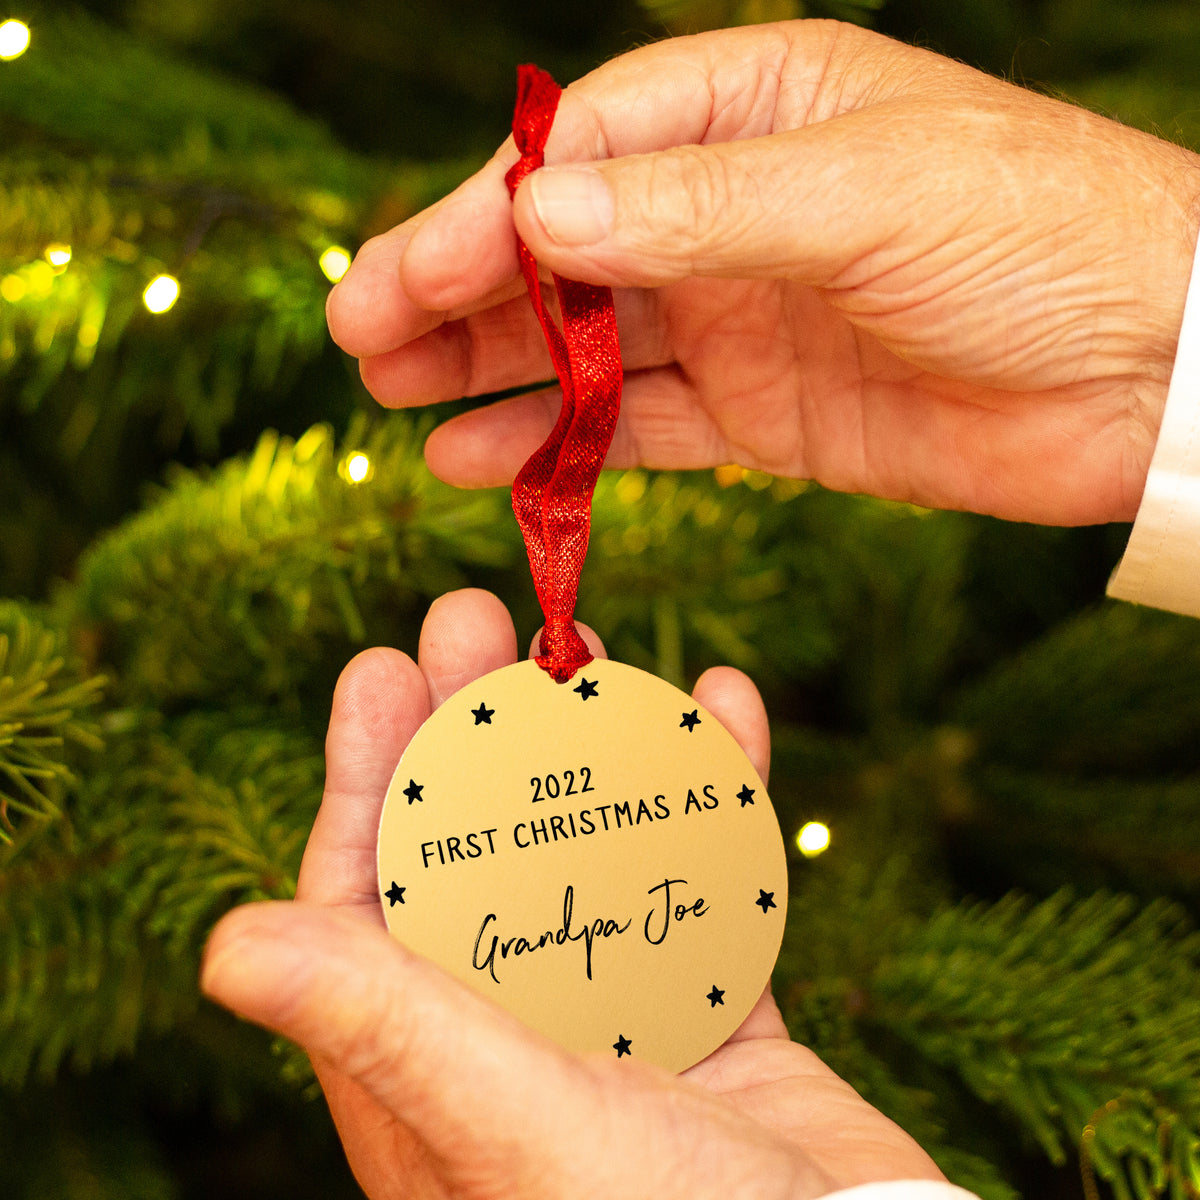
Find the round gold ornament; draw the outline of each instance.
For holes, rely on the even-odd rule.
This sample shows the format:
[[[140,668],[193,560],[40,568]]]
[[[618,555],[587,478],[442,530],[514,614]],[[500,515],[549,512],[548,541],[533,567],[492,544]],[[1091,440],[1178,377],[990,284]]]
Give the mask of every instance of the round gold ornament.
[[[455,694],[420,728],[398,765],[381,816],[378,856],[381,896],[388,927],[396,938],[570,1050],[649,1060],[677,1072],[699,1061],[726,1040],[752,1009],[769,978],[781,943],[787,899],[786,858],[777,820],[763,783],[730,733],[690,697],[659,678],[620,663],[596,659],[560,685],[530,660],[488,674]]]

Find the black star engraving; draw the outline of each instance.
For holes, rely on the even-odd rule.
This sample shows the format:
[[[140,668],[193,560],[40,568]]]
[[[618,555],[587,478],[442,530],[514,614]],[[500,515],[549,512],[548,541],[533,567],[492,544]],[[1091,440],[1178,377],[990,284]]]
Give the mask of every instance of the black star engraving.
[[[769,909],[777,907],[774,900],[774,892],[767,892],[760,888],[759,898],[754,902],[761,907],[765,915]]]
[[[471,711],[475,719],[475,725],[486,724],[490,725],[492,716],[496,710],[487,708],[482,701],[479,708]]]
[[[687,728],[689,732],[693,731],[696,725],[702,722],[698,715],[698,709],[694,709],[691,713],[683,713],[680,728]]]
[[[393,880],[389,889],[384,893],[390,903],[390,907],[394,907],[397,902],[405,904],[404,894],[406,888],[397,886],[399,885]]]
[[[631,1041],[623,1035],[619,1035],[617,1042],[613,1043],[613,1047],[617,1052],[618,1059],[626,1055],[631,1055]]]
[[[409,784],[403,791],[407,798],[410,806],[414,801],[424,802],[422,794],[423,785],[418,784],[410,778]]]
[[[736,794],[741,802],[741,807],[745,807],[748,804],[753,806],[754,802],[753,798],[755,790],[748,787],[748,785],[743,785],[742,790]]]
[[[590,697],[598,696],[597,685],[598,681],[590,681],[582,677],[580,685],[572,690],[581,695],[582,700],[586,701]]]
[[[712,990],[707,994],[706,998],[710,1001],[711,1007],[715,1008],[719,1004],[724,1006],[724,998],[725,990],[719,988],[714,984]]]

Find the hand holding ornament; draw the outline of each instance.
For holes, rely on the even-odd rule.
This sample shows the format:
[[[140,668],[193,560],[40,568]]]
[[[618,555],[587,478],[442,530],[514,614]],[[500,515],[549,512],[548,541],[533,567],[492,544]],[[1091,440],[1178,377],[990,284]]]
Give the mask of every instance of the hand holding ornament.
[[[847,490],[1052,524],[1130,520],[1138,504],[1165,401],[1200,215],[1200,158],[1187,150],[858,27],[804,20],[664,41],[619,57],[567,88],[547,148],[547,163],[509,200],[502,176],[517,156],[510,138],[490,163],[439,204],[366,244],[329,300],[330,328],[380,402],[405,407],[532,384],[551,377],[548,359],[517,273],[513,223],[545,270],[614,288],[627,373],[623,410],[608,465],[689,468],[732,463]],[[507,483],[556,416],[557,390],[518,397],[456,418],[432,433],[425,451],[431,468],[450,482],[470,486]]]
[[[347,666],[335,694],[328,736],[326,793],[304,858],[297,901],[245,906],[224,917],[211,938],[204,969],[204,990],[236,1012],[300,1042],[312,1058],[353,1170],[368,1196],[476,1200],[576,1200],[583,1195],[722,1200],[738,1194],[806,1200],[846,1186],[879,1179],[940,1180],[940,1173],[915,1143],[788,1035],[768,992],[728,1043],[679,1078],[629,1059],[575,1057],[534,1033],[386,935],[379,903],[375,840],[384,796],[400,753],[434,708],[482,675],[516,661],[516,640],[510,617],[494,596],[467,590],[437,600],[424,624],[418,662],[395,650],[368,650]],[[760,775],[766,776],[769,743],[765,712],[754,686],[740,672],[720,667],[701,676],[694,694],[737,737]],[[603,648],[585,630],[593,654]]]

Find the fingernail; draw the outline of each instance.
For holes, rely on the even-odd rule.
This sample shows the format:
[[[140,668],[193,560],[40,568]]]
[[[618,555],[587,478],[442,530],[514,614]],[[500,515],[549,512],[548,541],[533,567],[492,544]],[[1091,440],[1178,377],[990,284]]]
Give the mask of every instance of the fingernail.
[[[205,994],[227,1005],[235,1005],[239,997],[274,966],[273,958],[278,951],[284,955],[295,952],[279,934],[276,910],[284,907],[277,902],[246,905],[228,912],[214,929],[204,949],[200,972],[200,987]],[[288,974],[285,964],[282,974]]]
[[[611,233],[614,220],[614,202],[609,186],[601,174],[594,170],[573,168],[552,168],[536,171],[530,176],[529,183],[534,210],[547,233],[555,242],[570,246],[591,245],[604,239]]]

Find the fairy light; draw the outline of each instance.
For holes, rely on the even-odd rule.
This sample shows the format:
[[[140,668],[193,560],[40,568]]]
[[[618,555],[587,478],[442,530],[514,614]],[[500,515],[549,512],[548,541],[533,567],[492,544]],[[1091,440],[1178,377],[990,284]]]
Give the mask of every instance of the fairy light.
[[[811,821],[803,825],[796,836],[796,845],[802,855],[809,858],[816,857],[829,848],[831,837],[829,828],[821,822]]]
[[[348,482],[352,484],[359,484],[369,481],[374,473],[374,467],[367,454],[361,451],[353,451],[346,455],[339,465],[339,474]]]
[[[17,19],[9,19],[0,24],[0,60],[9,61],[18,57],[24,53],[29,46],[31,37],[29,28],[24,22]]]
[[[168,274],[160,274],[150,281],[143,293],[143,303],[150,312],[156,315],[163,314],[173,307],[180,295],[180,285],[176,278]]]
[[[69,245],[61,243],[51,243],[44,249],[44,256],[48,263],[58,271],[65,269],[72,259],[72,250]]]
[[[329,246],[320,256],[318,262],[321,270],[330,282],[336,283],[342,279],[351,265],[351,256],[348,251],[339,246]]]
[[[0,279],[0,297],[10,303],[18,303],[25,298],[28,290],[27,284],[19,275],[9,274]]]

